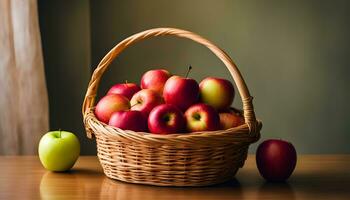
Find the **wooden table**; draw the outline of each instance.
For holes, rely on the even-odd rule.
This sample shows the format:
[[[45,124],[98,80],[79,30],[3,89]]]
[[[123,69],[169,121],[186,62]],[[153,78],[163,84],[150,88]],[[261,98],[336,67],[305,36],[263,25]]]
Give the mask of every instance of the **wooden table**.
[[[350,155],[305,155],[299,156],[296,170],[287,183],[266,183],[260,176],[256,167],[254,155],[250,155],[247,160],[245,166],[237,174],[236,179],[224,184],[208,187],[184,188],[160,187],[142,185],[130,184],[117,181],[105,177],[99,164],[96,156],[81,156],[72,171],[68,173],[53,173],[45,170],[41,165],[37,156],[0,156],[0,199],[63,199],[67,200],[74,199],[116,199],[121,200],[125,199],[129,200],[186,199],[204,200],[213,199],[219,200],[232,199],[280,199],[284,200],[291,199],[350,199]]]

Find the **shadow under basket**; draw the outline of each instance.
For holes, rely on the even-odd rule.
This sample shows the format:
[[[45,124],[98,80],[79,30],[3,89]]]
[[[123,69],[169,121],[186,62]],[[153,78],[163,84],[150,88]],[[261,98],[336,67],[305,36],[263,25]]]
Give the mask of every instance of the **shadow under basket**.
[[[239,168],[243,166],[246,159],[249,146],[260,138],[261,122],[256,119],[250,94],[246,85],[238,69],[232,60],[225,52],[209,41],[194,33],[180,29],[170,28],[157,28],[144,31],[131,36],[117,44],[102,60],[94,71],[87,90],[82,109],[86,131],[89,138],[95,137],[97,144],[98,157],[104,172],[107,177],[127,182],[161,186],[203,186],[221,183],[232,179],[235,175]],[[94,114],[94,107],[96,94],[102,75],[111,63],[124,49],[141,40],[157,36],[164,36],[166,35],[175,36],[190,39],[207,47],[223,62],[234,79],[242,100],[245,124],[226,130],[162,135],[124,130],[110,126],[99,121]]]

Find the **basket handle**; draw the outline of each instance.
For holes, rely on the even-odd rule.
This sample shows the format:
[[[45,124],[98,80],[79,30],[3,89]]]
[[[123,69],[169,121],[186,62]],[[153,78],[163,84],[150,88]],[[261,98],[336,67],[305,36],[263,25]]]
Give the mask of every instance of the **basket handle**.
[[[107,53],[103,59],[102,59],[93,73],[90,81],[88,87],[82,107],[82,113],[85,119],[85,115],[89,109],[94,106],[96,96],[98,87],[100,83],[101,78],[105,71],[115,58],[126,48],[130,46],[139,41],[149,38],[158,36],[173,35],[178,37],[187,38],[192,40],[205,46],[211,50],[225,65],[229,71],[235,82],[241,97],[242,101],[245,121],[249,127],[251,133],[256,133],[257,123],[252,102],[253,97],[251,97],[249,91],[243,78],[240,72],[235,64],[229,56],[221,49],[208,40],[196,34],[189,31],[173,28],[156,28],[154,29],[150,29],[133,35],[123,40]],[[87,130],[87,137],[92,138],[91,131]]]

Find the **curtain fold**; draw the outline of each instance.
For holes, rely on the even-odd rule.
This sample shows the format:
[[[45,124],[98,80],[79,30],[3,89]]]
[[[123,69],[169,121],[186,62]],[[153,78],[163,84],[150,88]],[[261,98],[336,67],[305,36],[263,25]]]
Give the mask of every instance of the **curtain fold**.
[[[0,155],[4,155],[37,154],[37,146],[41,136],[49,130],[48,100],[43,61],[36,0],[1,0],[0,3]]]

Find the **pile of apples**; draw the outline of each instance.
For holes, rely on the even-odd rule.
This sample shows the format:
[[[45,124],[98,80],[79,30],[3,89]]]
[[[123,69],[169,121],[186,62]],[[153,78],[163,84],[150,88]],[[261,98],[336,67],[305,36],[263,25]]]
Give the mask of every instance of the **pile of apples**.
[[[211,131],[235,127],[244,124],[244,119],[241,114],[234,109],[230,107],[234,99],[235,93],[234,87],[230,81],[224,79],[212,77],[207,77],[198,84],[195,80],[187,77],[191,67],[190,67],[185,77],[171,75],[167,70],[161,69],[150,70],[143,74],[141,81],[141,87],[135,83],[125,83],[117,84],[111,87],[108,92],[97,104],[95,110],[96,117],[102,122],[121,129],[139,132],[150,132],[156,134],[185,133],[188,132]]]

